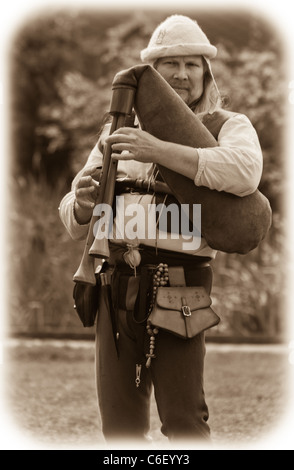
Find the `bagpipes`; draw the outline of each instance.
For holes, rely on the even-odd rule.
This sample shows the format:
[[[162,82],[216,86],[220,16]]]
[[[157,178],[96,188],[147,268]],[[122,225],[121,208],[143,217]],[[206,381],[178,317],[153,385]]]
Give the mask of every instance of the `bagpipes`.
[[[216,140],[207,128],[153,67],[146,65],[139,65],[117,73],[113,81],[112,88],[113,92],[110,107],[110,113],[113,117],[110,134],[120,127],[124,127],[127,119],[134,109],[142,129],[162,140],[199,148],[214,147],[218,145]],[[190,212],[190,219],[193,220],[193,204],[201,204],[201,232],[210,247],[223,252],[245,254],[257,247],[270,228],[272,214],[269,202],[265,196],[257,189],[253,194],[243,197],[239,197],[235,195],[210,189],[202,186],[196,186],[192,180],[160,165],[157,165],[162,179],[180,204],[189,204]],[[95,237],[94,230],[98,223],[101,216],[96,216],[94,211],[90,224],[84,251],[80,265],[74,276],[74,281],[92,285],[96,284],[94,265],[95,258],[108,260],[109,256],[108,238]],[[104,149],[102,173],[100,183],[100,191],[96,204],[105,204],[112,208],[115,188],[117,161],[111,160],[111,147],[108,143]]]

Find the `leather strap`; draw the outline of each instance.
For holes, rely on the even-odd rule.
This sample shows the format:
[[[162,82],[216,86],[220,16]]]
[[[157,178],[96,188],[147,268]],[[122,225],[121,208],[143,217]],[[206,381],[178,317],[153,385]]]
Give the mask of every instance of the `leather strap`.
[[[191,316],[191,312],[189,307],[187,304],[186,298],[184,297],[181,298],[182,304],[182,312],[184,319],[185,323],[186,333],[187,337],[191,337],[192,335]]]

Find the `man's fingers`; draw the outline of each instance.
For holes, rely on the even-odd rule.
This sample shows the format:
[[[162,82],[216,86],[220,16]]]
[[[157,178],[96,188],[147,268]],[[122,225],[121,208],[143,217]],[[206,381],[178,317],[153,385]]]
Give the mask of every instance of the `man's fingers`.
[[[80,188],[87,187],[91,187],[95,188],[99,187],[99,182],[92,178],[92,176],[88,175],[89,176],[85,176],[81,177],[78,183],[78,187]]]
[[[82,196],[80,197],[87,196],[87,194],[88,194],[93,192],[95,188],[94,186],[89,186],[85,187],[77,188],[75,193],[77,197],[78,196]]]
[[[101,168],[99,168],[96,166],[92,166],[90,167],[89,167],[84,170],[82,178],[89,176],[96,180],[98,179],[101,173]]]
[[[129,141],[128,137],[126,135],[120,134],[113,134],[107,138],[107,143],[111,144],[113,146],[114,144],[125,143]]]
[[[137,136],[136,132],[137,131],[132,128],[121,128],[117,130],[112,134],[105,139],[105,142],[110,144],[124,142],[130,142],[134,141],[135,137]]]
[[[134,128],[130,127],[122,127],[114,131],[112,135],[119,134],[129,134],[134,132]],[[109,137],[112,137],[110,136],[106,139],[107,141]]]
[[[86,209],[90,209],[94,208],[95,204],[95,203],[88,200],[82,199],[76,199],[77,204],[81,207]]]
[[[78,183],[78,187],[80,187],[78,188],[87,187],[91,185],[92,178],[89,174],[89,176],[85,176],[81,177]]]
[[[114,160],[130,160],[134,159],[134,154],[132,152],[128,151],[124,151],[120,153],[112,153],[111,156]]]
[[[120,151],[124,151],[128,150],[128,147],[130,147],[130,144],[125,142],[120,142],[122,143],[116,143],[112,144],[112,149],[113,153]]]

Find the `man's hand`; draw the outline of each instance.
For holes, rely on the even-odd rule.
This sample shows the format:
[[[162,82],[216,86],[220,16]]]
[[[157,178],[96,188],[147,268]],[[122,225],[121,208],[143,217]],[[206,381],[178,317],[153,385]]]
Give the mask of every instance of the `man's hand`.
[[[84,171],[75,188],[75,196],[74,211],[76,219],[79,224],[84,224],[89,222],[91,218],[93,209],[97,198],[99,193],[99,182],[97,181],[101,172],[101,169],[96,169],[98,168],[94,166],[88,168]]]
[[[106,138],[106,142],[109,142],[112,146],[112,152],[111,157],[118,160],[135,160],[144,163],[152,163],[159,164],[168,168],[193,180],[198,170],[198,154],[197,149],[187,146],[170,142],[163,141],[140,129],[124,127],[115,131],[112,135]]]
[[[124,127],[117,130],[105,139],[106,143],[110,143],[112,146],[112,151],[111,158],[119,160],[135,160],[144,163],[157,163],[160,158],[160,156],[164,150],[165,143],[143,130],[129,127]]]

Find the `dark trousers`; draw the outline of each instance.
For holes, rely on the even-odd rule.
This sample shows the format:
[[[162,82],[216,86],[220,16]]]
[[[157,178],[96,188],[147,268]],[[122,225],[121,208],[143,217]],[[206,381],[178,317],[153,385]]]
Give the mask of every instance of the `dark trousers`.
[[[98,316],[96,340],[96,372],[98,397],[102,423],[102,431],[106,439],[144,441],[149,429],[150,419],[149,415],[151,391],[153,386],[160,419],[162,423],[161,431],[172,441],[182,440],[189,441],[209,440],[208,412],[203,387],[203,375],[205,351],[204,332],[191,339],[182,339],[161,329],[157,335],[155,348],[156,358],[152,360],[150,369],[145,368],[146,359],[144,356],[148,349],[144,340],[146,330],[145,325],[139,325],[134,321],[131,310],[119,310],[117,321],[117,329],[119,333],[119,357],[116,351],[106,297],[102,294]],[[199,285],[205,285],[210,292],[211,284],[211,267],[199,269]],[[140,385],[136,387],[136,364],[141,364]]]

